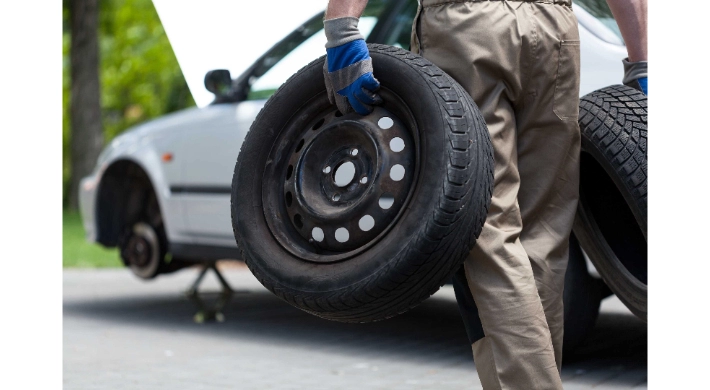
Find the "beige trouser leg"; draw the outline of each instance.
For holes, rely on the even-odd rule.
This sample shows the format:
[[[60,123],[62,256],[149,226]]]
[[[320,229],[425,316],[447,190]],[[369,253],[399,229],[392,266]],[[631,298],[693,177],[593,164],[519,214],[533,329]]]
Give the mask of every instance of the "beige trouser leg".
[[[494,193],[488,216],[479,240],[464,265],[469,286],[478,310],[485,336],[472,345],[474,359],[484,389],[562,389],[559,372],[562,358],[563,316],[562,293],[568,254],[568,242],[578,198],[580,135],[577,123],[579,83],[579,40],[576,19],[567,0],[553,2],[423,0],[412,38],[412,48],[447,72],[469,92],[485,117],[494,147],[495,169]]]

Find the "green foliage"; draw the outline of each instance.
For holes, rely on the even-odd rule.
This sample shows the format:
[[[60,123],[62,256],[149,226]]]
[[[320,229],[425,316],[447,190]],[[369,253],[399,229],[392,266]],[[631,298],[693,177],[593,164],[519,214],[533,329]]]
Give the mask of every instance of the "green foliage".
[[[114,267],[122,267],[123,265],[116,248],[108,249],[96,244],[87,242],[85,238],[85,232],[79,214],[74,211],[65,211],[63,215],[63,267],[81,267],[85,268]]]
[[[110,142],[114,137],[133,125],[178,110],[195,105],[170,44],[151,0],[100,0],[99,27],[101,101],[105,142]],[[65,195],[70,172],[70,121],[69,114],[70,92],[70,30],[68,2],[65,1],[63,43],[63,107],[64,111],[63,130],[63,172],[65,187]]]

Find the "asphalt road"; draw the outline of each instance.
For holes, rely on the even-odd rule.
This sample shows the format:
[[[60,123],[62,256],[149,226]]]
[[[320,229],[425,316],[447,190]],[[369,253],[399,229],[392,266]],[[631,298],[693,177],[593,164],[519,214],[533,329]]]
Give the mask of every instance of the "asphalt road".
[[[183,294],[198,272],[192,269],[158,277],[154,282],[141,282],[125,270],[65,270],[63,276],[63,321],[64,389],[462,389],[480,389],[463,325],[459,316],[452,288],[448,286],[414,310],[386,321],[364,325],[334,323],[311,316],[286,304],[264,289],[244,267],[232,267],[224,273],[235,291],[223,310],[224,322],[196,323],[193,318],[199,306]],[[573,356],[566,356],[562,375],[566,389],[610,389],[647,388],[647,326],[630,314],[615,297],[603,301],[601,314],[593,333]],[[216,279],[210,274],[203,286],[206,291],[217,291]],[[216,302],[216,294],[206,294],[208,304]]]

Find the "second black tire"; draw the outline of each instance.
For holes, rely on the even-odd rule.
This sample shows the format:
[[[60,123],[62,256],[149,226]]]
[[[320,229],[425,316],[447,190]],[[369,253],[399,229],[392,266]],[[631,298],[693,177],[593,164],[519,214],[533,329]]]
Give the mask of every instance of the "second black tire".
[[[312,123],[302,108],[313,105],[315,111],[325,112],[331,107],[328,102],[322,72],[324,57],[319,58],[296,73],[269,99],[252,126],[242,146],[235,169],[232,186],[232,219],[235,238],[249,268],[265,287],[294,306],[323,318],[346,322],[367,322],[385,319],[406,311],[431,295],[450,279],[475,243],[485,221],[493,187],[493,164],[492,149],[487,128],[478,108],[464,89],[440,69],[422,57],[391,46],[369,44],[376,77],[382,85],[383,107],[412,118],[409,128],[416,145],[417,170],[408,197],[389,230],[363,247],[340,253],[325,253],[314,260],[295,255],[293,250],[271,230],[265,214],[274,212],[274,205],[264,204],[264,175],[268,168],[279,163],[279,158],[268,157],[275,146],[295,143],[295,139],[283,139],[284,129],[295,122]],[[394,107],[395,100],[403,103],[405,109]],[[302,149],[294,145],[289,155]],[[356,114],[349,114],[352,121],[359,120]],[[287,211],[277,213],[288,219]],[[326,117],[333,121],[337,114]],[[297,250],[308,250],[304,245]]]
[[[633,313],[645,321],[647,317],[647,111],[647,98],[642,92],[627,86],[615,85],[591,93],[581,98],[579,121],[582,137],[580,200],[574,231],[581,245],[608,286]]]

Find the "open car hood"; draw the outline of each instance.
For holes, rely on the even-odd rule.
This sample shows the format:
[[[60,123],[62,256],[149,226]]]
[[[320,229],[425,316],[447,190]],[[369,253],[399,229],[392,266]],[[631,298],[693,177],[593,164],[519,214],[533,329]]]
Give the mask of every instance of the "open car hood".
[[[229,69],[233,78],[237,77],[270,48],[303,23],[326,8],[327,0],[280,0],[258,1],[228,0],[203,0],[199,2],[167,0],[153,0],[154,4],[196,104],[200,107],[207,106],[215,96],[204,88],[204,77],[206,72],[213,69]]]

